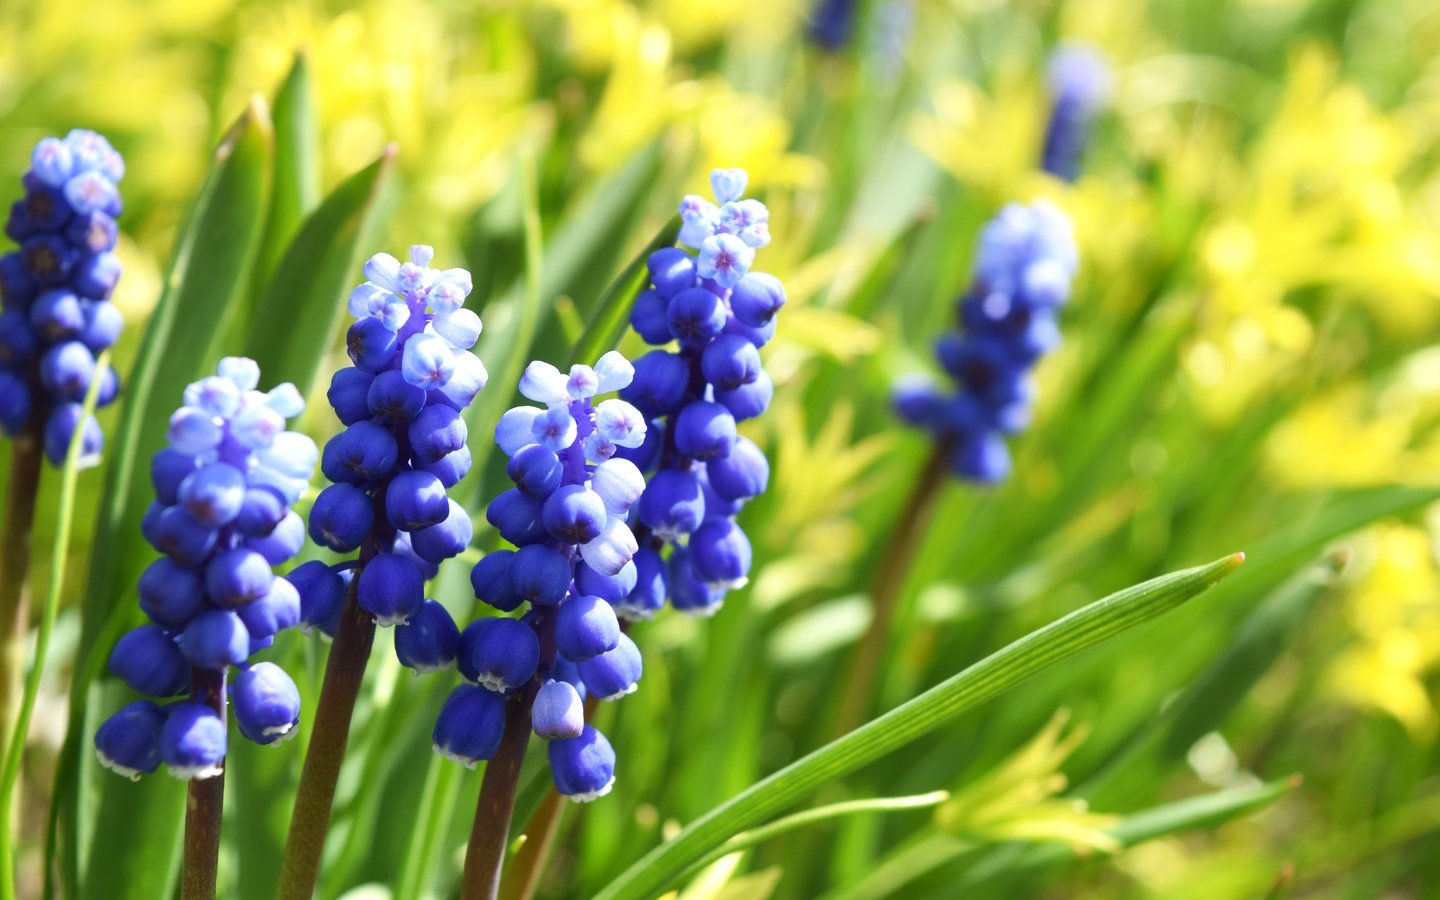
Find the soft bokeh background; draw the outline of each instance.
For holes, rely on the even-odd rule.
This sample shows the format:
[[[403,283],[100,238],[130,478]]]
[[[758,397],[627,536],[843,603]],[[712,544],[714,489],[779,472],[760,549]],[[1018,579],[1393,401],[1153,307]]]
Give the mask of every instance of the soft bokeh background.
[[[252,94],[271,96],[302,50],[319,120],[321,179],[327,191],[396,144],[399,180],[383,250],[431,242],[441,263],[471,265],[488,336],[516,312],[510,289],[523,269],[520,158],[536,163],[549,295],[536,350],[567,346],[605,285],[714,165],[745,167],[773,215],[763,266],[786,281],[791,299],[766,360],[780,390],[754,435],[772,456],[771,491],[742,518],[757,547],[756,577],[711,621],[666,614],[636,632],[647,663],[642,691],[601,715],[621,757],[615,793],[567,818],[543,891],[558,897],[592,893],[674,828],[823,741],[846,658],[871,615],[864,592],[927,447],[888,414],[888,385],[898,374],[931,369],[929,342],[952,322],[979,225],[1005,201],[1050,197],[1074,217],[1083,263],[1061,350],[1041,364],[1038,421],[1016,443],[1016,476],[997,491],[948,485],[910,581],[884,673],[882,709],[913,695],[1022,633],[1109,590],[1243,548],[1251,560],[1228,584],[1167,619],[1032,683],[820,795],[815,802],[953,789],[957,799],[940,810],[854,817],[796,832],[708,871],[684,896],[1079,896],[1422,896],[1440,877],[1438,512],[1440,432],[1440,8],[1424,0],[1090,0],[1021,2],[873,0],[856,4],[851,40],[827,49],[808,37],[812,10],[801,0],[275,3],[196,0],[0,2],[0,183],[15,186],[35,139],[80,126],[104,131],[127,157],[119,301],[129,325],[115,361],[123,376],[157,296],[175,232],[217,140]],[[448,896],[479,778],[432,762],[427,734],[445,685],[404,678],[382,636],[360,712],[322,889],[326,896]],[[1114,65],[1114,90],[1078,184],[1065,185],[1037,171],[1048,52],[1065,40],[1094,44]],[[228,811],[222,894],[268,897],[302,746],[265,751],[262,803]],[[22,860],[37,893],[53,761],[64,735],[84,576],[73,576],[30,753]],[[1304,783],[1254,815],[1127,845],[1112,833],[1145,809],[1295,775]],[[83,574],[102,476],[85,475],[71,565]],[[312,700],[324,651],[294,634],[277,651],[298,662]],[[472,603],[462,578],[434,590],[464,620]],[[306,421],[320,440],[336,428],[322,402]],[[437,834],[429,863],[413,862],[417,832]],[[471,512],[499,489],[476,471]],[[121,848],[97,838],[80,869]],[[1194,683],[1223,685],[1192,704]],[[1285,627],[1245,641],[1277,616]],[[505,351],[481,337],[482,359]]]

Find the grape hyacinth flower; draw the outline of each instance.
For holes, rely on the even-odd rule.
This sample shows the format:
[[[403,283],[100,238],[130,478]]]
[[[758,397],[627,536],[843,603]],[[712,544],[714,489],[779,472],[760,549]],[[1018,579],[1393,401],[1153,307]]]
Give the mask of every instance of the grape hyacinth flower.
[[[695,256],[682,247],[660,249],[649,257],[650,288],[638,296],[630,323],[647,343],[675,348],[653,350],[636,360],[634,381],[620,393],[649,420],[648,439],[640,448],[620,452],[651,476],[637,509],[635,578],[603,586],[623,618],[650,618],[669,598],[676,610],[709,615],[718,609],[727,591],[746,583],[751,559],[750,543],[734,519],[746,502],[766,490],[769,464],[760,448],[737,431],[737,423],[759,416],[768,407],[775,387],[761,365],[759,350],[775,333],[776,315],[787,299],[777,278],[751,270],[756,250],[769,244],[768,209],[756,199],[742,199],[748,176],[739,169],[712,172],[711,182],[718,206],[693,195],[683,199],[681,243],[698,250]]]
[[[124,707],[98,728],[95,739],[100,762],[119,773],[136,779],[166,763],[171,774],[185,780],[203,780],[222,774],[227,745],[225,686],[230,668],[237,670],[228,692],[241,735],[259,744],[274,744],[292,737],[299,719],[299,692],[290,677],[274,662],[251,662],[251,656],[272,644],[278,633],[300,622],[300,597],[294,585],[271,570],[289,560],[304,544],[303,522],[291,508],[306,487],[319,454],[309,437],[285,430],[286,419],[300,415],[305,403],[293,385],[283,384],[265,393],[256,390],[261,373],[252,359],[225,358],[214,375],[186,387],[183,404],[171,418],[167,446],[153,457],[150,474],[156,495],[140,526],[147,540],[164,555],[149,566],[139,579],[140,606],[151,622],[122,635],[109,658],[109,670],[140,693],[171,701],[164,706],[142,699]]]
[[[1043,170],[1068,182],[1074,182],[1079,176],[1082,159],[1094,118],[1107,102],[1112,74],[1105,59],[1095,48],[1081,44],[1065,44],[1052,53],[1047,66],[1047,79],[1053,103],[1044,138],[1041,165]]]
[[[121,272],[114,251],[121,200],[117,186],[124,174],[124,161],[103,136],[91,131],[74,130],[63,139],[48,137],[37,143],[22,181],[26,195],[12,205],[5,231],[19,248],[0,257],[0,419],[0,430],[13,438],[29,428],[39,436],[51,465],[62,466],[74,430],[82,429],[81,466],[94,466],[99,460],[104,438],[94,418],[83,416],[82,402],[98,369],[96,356],[116,342],[124,322],[110,299]],[[96,404],[102,407],[114,401],[120,388],[114,372],[105,366]]]
[[[1059,344],[1058,309],[1067,301],[1077,266],[1077,255],[1069,221],[1059,209],[1043,200],[1029,205],[1009,204],[983,228],[979,239],[972,285],[959,304],[959,319],[964,331],[944,335],[936,342],[937,359],[956,384],[956,393],[945,396],[925,378],[906,379],[896,386],[894,401],[898,414],[911,424],[924,427],[934,433],[949,457],[950,468],[958,477],[987,485],[1003,481],[1010,472],[1010,455],[1003,436],[1024,430],[1029,424],[1033,394],[1028,372],[1039,358]]]
[[[858,12],[858,0],[817,0],[812,9],[807,28],[808,35],[819,47],[827,51],[836,52],[842,50],[850,44],[855,29]]]
[[[380,626],[405,625],[418,615],[426,624],[395,644],[403,662],[434,668],[448,666],[443,635],[455,630],[443,608],[424,598],[424,583],[435,576],[439,563],[464,551],[472,536],[472,520],[446,492],[467,474],[472,462],[462,413],[486,383],[486,368],[471,351],[482,329],[478,315],[462,306],[473,285],[468,270],[430,268],[432,248],[416,245],[405,263],[385,253],[374,255],[363,267],[367,280],[350,294],[349,309],[356,320],[347,333],[347,349],[354,365],[335,372],[327,396],[344,429],[325,444],[320,469],[331,484],[319,493],[310,515],[309,532],[314,542],[342,554],[360,551],[359,559],[328,567],[322,562],[308,562],[294,572],[302,601],[302,629],[334,637],[352,577],[356,602]]]
[[[515,549],[494,551],[474,565],[471,578],[476,597],[505,614],[529,605],[522,617],[487,617],[470,624],[458,638],[459,669],[468,683],[455,688],[435,722],[434,745],[439,754],[470,767],[495,755],[504,733],[507,701],[524,704],[534,732],[545,740],[556,789],[575,801],[588,801],[608,793],[614,780],[615,754],[605,737],[584,721],[584,697],[614,700],[636,689],[642,666],[639,649],[621,629],[614,603],[637,581],[636,540],[626,521],[646,486],[637,466],[617,453],[642,447],[648,428],[638,409],[621,399],[593,399],[628,386],[635,374],[632,365],[614,350],[592,366],[575,364],[567,374],[544,362],[531,362],[520,381],[520,393],[545,407],[520,406],[506,412],[496,427],[496,441],[509,460],[506,473],[516,485],[493,499],[486,518]]]

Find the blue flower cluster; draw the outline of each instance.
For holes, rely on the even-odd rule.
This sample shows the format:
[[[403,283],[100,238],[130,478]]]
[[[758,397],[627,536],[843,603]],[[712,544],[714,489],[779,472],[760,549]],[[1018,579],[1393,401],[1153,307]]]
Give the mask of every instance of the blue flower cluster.
[[[229,667],[239,668],[230,691],[240,733],[259,744],[271,744],[292,736],[299,717],[299,694],[288,674],[271,662],[248,663],[251,655],[273,643],[275,634],[300,622],[300,598],[294,584],[271,571],[297,553],[304,541],[304,523],[291,507],[305,490],[319,454],[309,437],[285,430],[286,420],[302,413],[305,403],[293,385],[283,384],[266,393],[256,390],[260,373],[252,359],[225,358],[214,375],[187,387],[183,406],[170,418],[169,445],[152,458],[151,475],[156,495],[141,524],[146,539],[165,555],[148,566],[138,583],[140,606],[151,621],[121,637],[109,660],[109,670],[140,693],[167,699],[194,691],[189,699],[162,706],[145,699],[129,704],[101,725],[94,739],[102,764],[133,779],[156,770],[162,760],[179,779],[204,779],[221,773],[227,745],[224,713],[205,701],[198,685],[207,679],[222,686]]]
[[[309,533],[315,542],[342,554],[361,550],[359,560],[332,566],[313,560],[291,572],[302,598],[302,628],[334,636],[354,571],[356,602],[382,626],[404,624],[425,610],[444,609],[424,598],[424,583],[435,576],[439,563],[464,551],[473,534],[469,515],[447,493],[472,467],[463,412],[487,382],[486,368],[470,350],[482,330],[479,316],[462,306],[473,286],[469,271],[430,269],[433,249],[414,245],[406,263],[384,253],[373,256],[363,267],[367,280],[351,293],[348,310],[357,318],[347,334],[347,350],[354,364],[334,374],[327,396],[344,429],[326,444],[321,459],[322,472],[331,483],[318,496],[310,514]],[[403,645],[397,642],[402,662],[422,667],[435,661],[407,657]]]
[[[505,614],[529,605],[522,618],[490,617],[475,621],[451,642],[465,684],[454,689],[434,724],[434,747],[445,757],[471,767],[496,753],[505,727],[506,698],[517,695],[530,705],[533,731],[546,740],[554,784],[562,794],[582,802],[607,794],[614,780],[615,755],[607,739],[584,721],[584,697],[613,700],[634,690],[642,670],[640,651],[621,629],[615,606],[636,590],[641,576],[633,560],[638,546],[626,520],[646,487],[638,467],[616,454],[643,445],[647,423],[636,408],[619,398],[594,402],[594,397],[629,386],[635,370],[620,353],[611,351],[592,366],[575,364],[566,375],[548,363],[531,362],[520,381],[520,393],[545,407],[520,406],[505,413],[496,427],[496,442],[509,458],[507,473],[515,485],[493,499],[486,518],[515,549],[494,551],[478,562],[470,574],[476,597]]]
[[[648,344],[676,346],[676,350],[655,349],[636,360],[634,381],[620,393],[650,421],[645,445],[621,454],[652,475],[637,510],[642,547],[633,560],[640,574],[637,588],[616,606],[624,617],[650,618],[669,597],[676,610],[707,615],[717,610],[728,590],[746,583],[751,560],[750,542],[733,519],[747,500],[765,491],[770,473],[765,455],[753,442],[737,433],[737,422],[756,417],[767,409],[775,387],[761,365],[759,350],[774,335],[777,313],[787,300],[782,284],[771,275],[750,271],[756,250],[769,244],[768,211],[760,201],[742,198],[748,178],[743,170],[731,169],[712,172],[711,182],[718,206],[692,194],[681,202],[681,243],[699,250],[694,256],[681,247],[658,250],[648,260],[651,287],[637,298],[630,324]],[[667,544],[673,546],[667,562],[661,555]]]
[[[1079,44],[1068,44],[1057,48],[1051,55],[1048,66],[1048,81],[1053,103],[1045,134],[1041,162],[1043,170],[1068,182],[1076,181],[1080,173],[1081,163],[1094,117],[1106,103],[1110,89],[1111,73],[1104,57],[1092,47]]]
[[[102,136],[91,131],[75,130],[64,139],[46,138],[37,143],[23,181],[26,196],[12,205],[5,232],[20,248],[0,258],[0,430],[13,437],[28,427],[43,429],[44,451],[54,466],[62,464],[75,429],[82,428],[82,467],[98,463],[104,439],[96,420],[82,414],[82,402],[97,371],[96,356],[117,341],[124,321],[109,299],[121,274],[115,248],[121,201],[117,186],[124,173],[123,159]],[[107,366],[98,393],[98,406],[112,403],[119,391],[118,377]]]
[[[1021,431],[1029,424],[1033,395],[1029,371],[1037,360],[1059,344],[1058,310],[1068,299],[1078,260],[1069,221],[1059,209],[1042,200],[1031,205],[1009,204],[981,230],[972,285],[958,306],[963,332],[945,334],[936,343],[937,359],[959,388],[953,395],[942,396],[928,378],[909,378],[897,383],[894,400],[898,414],[910,423],[930,429],[941,441],[953,472],[961,478],[988,484],[1002,482],[1010,472],[1010,455],[1003,436]]]

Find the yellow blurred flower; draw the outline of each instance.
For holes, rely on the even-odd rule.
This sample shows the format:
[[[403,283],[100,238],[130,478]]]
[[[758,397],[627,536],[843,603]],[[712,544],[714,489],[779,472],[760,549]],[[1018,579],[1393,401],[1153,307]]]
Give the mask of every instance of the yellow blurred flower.
[[[1440,574],[1431,535],[1419,528],[1395,524],[1373,526],[1358,543],[1357,559],[1371,561],[1346,598],[1345,618],[1356,639],[1332,663],[1324,678],[1325,689],[1340,701],[1357,706],[1375,708],[1396,717],[1417,740],[1434,736],[1437,723],[1436,705],[1424,682],[1440,663]]]

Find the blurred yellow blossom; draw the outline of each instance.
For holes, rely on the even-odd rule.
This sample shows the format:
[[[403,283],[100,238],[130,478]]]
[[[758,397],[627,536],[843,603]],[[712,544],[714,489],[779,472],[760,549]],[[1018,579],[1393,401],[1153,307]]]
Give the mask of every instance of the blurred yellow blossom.
[[[1433,737],[1437,722],[1436,707],[1424,681],[1440,662],[1440,574],[1431,537],[1424,529],[1395,524],[1373,526],[1357,543],[1357,559],[1370,561],[1346,598],[1345,618],[1356,638],[1333,662],[1325,676],[1325,688],[1334,697],[1349,704],[1377,708],[1397,718],[1417,740]]]

